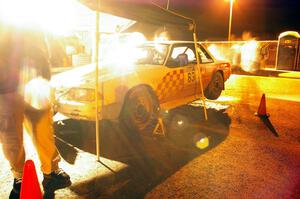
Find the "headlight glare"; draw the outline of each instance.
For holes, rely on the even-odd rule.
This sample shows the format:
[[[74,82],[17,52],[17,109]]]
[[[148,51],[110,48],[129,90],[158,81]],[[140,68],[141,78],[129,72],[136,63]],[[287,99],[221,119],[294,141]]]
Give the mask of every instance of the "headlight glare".
[[[73,101],[84,102],[91,102],[95,101],[95,91],[94,89],[84,88],[71,88],[67,95],[67,100]]]

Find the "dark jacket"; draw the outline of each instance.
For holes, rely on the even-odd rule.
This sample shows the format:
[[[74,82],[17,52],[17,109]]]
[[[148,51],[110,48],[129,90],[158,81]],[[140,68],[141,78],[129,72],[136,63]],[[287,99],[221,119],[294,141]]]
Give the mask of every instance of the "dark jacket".
[[[0,29],[0,94],[14,92],[18,90],[21,74],[22,68],[25,65],[32,67],[36,70],[37,75],[39,75],[47,79],[50,79],[50,68],[48,58],[48,51],[44,36],[42,33],[37,31],[23,30],[12,27],[7,27],[1,26]]]

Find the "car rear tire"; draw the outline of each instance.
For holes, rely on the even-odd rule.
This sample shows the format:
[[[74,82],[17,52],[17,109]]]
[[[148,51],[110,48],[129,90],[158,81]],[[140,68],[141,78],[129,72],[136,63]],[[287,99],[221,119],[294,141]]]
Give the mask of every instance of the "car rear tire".
[[[158,100],[153,91],[144,86],[139,86],[131,90],[130,90],[126,97],[122,111],[120,117],[122,123],[125,124],[126,128],[131,131],[138,132],[152,133],[158,120],[159,110],[159,104]]]
[[[206,98],[211,100],[215,100],[216,99],[220,96],[222,91],[224,87],[224,80],[222,74],[220,72],[216,72],[213,77],[207,88],[205,89],[205,93],[204,93]]]

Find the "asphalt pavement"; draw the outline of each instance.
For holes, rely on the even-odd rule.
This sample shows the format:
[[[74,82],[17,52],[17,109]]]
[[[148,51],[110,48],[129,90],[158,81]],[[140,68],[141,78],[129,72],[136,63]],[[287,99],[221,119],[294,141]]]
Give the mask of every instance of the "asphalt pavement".
[[[232,75],[226,84],[226,90],[219,99],[217,103],[231,105],[226,111],[231,121],[228,135],[225,140],[216,147],[206,153],[195,158],[169,178],[148,193],[145,198],[263,198],[290,198],[296,199],[300,198],[300,125],[299,121],[300,101],[300,79],[270,77],[250,76]],[[265,121],[254,115],[258,108],[263,92],[266,96],[266,104],[267,112],[270,116],[267,121],[270,125],[266,125]],[[278,136],[276,136],[270,127],[272,126]]]

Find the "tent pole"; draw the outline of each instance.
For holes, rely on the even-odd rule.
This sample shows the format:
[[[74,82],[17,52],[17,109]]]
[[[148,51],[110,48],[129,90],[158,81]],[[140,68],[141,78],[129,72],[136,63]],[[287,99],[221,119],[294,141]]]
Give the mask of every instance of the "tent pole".
[[[100,26],[99,28],[100,16],[99,12],[100,4],[100,0],[97,0],[96,22],[96,28],[95,37],[96,41],[95,54],[96,52],[95,59],[95,100],[95,104],[96,108],[95,113],[95,124],[96,142],[96,149],[97,161],[100,161],[100,137],[99,118],[99,105],[98,101],[99,95],[98,96],[99,86],[99,46],[100,32],[99,34]]]
[[[196,26],[195,21],[193,25],[194,27],[193,37],[194,39],[194,44],[196,53],[197,65],[197,70],[200,78],[200,82],[201,96],[202,94],[201,99],[202,99],[204,112],[205,120],[208,120],[206,105],[205,100],[203,88],[202,75],[202,68],[200,68],[200,60],[199,55],[197,49],[197,42],[198,44],[196,33]]]
[[[167,0],[167,4],[166,9],[169,10],[169,2],[170,4],[169,0]]]

